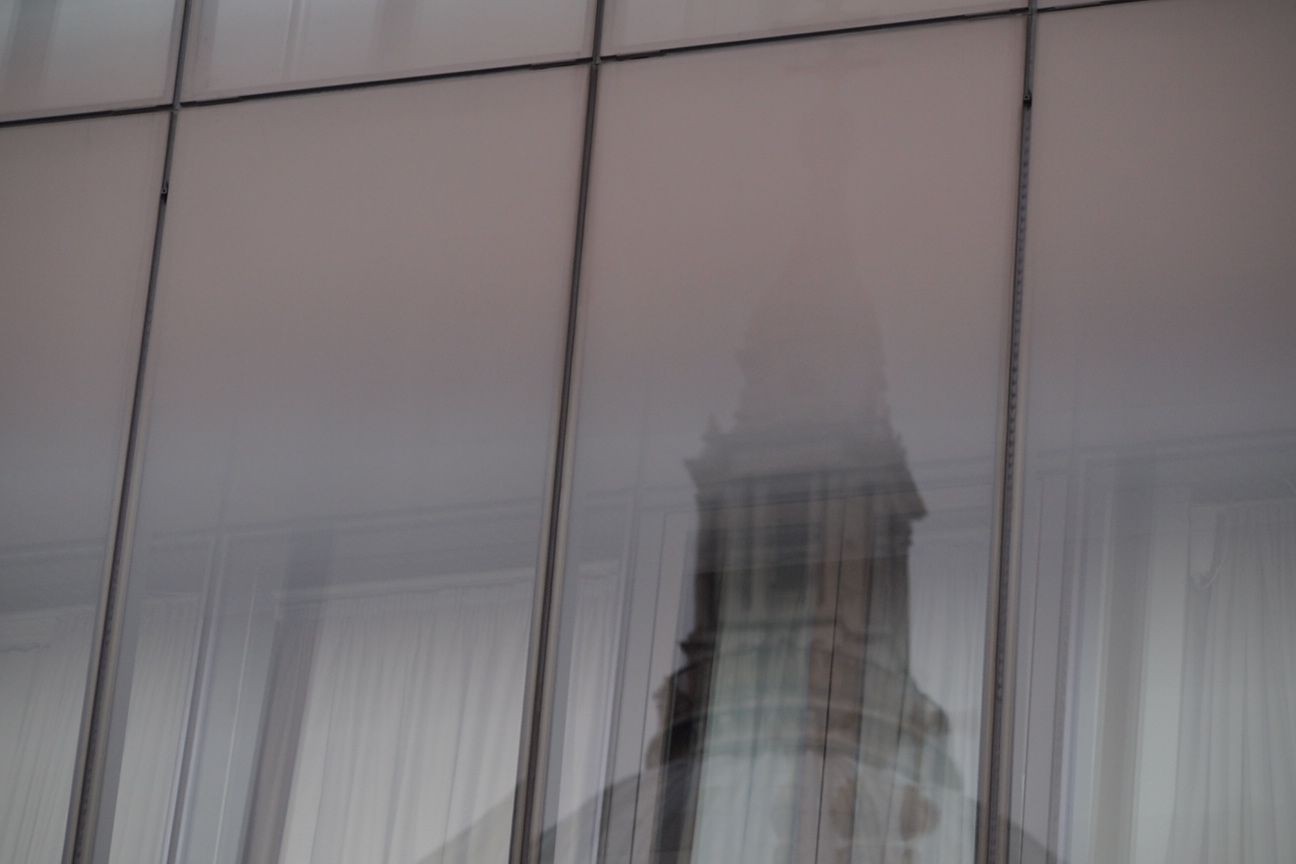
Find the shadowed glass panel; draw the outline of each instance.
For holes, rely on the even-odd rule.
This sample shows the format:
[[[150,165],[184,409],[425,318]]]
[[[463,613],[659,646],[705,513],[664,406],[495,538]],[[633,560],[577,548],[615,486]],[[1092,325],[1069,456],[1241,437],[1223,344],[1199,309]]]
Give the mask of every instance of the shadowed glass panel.
[[[550,861],[966,862],[972,859],[1004,306],[1010,284],[1022,26],[1014,20],[717,51],[604,66],[585,265],[573,476],[569,498],[551,775],[546,800],[545,856]]]

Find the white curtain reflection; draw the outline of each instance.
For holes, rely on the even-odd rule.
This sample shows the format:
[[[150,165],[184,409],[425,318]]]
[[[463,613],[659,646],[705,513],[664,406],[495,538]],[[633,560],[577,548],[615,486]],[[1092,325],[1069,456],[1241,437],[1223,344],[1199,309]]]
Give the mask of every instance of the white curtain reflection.
[[[171,825],[179,759],[186,727],[201,604],[196,596],[151,600],[142,606],[130,688],[130,711],[121,764],[121,788],[124,792],[117,799],[110,858],[112,862],[165,862]]]
[[[308,678],[278,861],[288,864],[359,862],[414,864],[502,861],[507,857],[512,797],[516,774],[532,587],[528,572],[525,580],[330,600],[318,610],[318,628],[299,631],[315,639],[313,650],[288,650],[282,654],[301,668],[278,670],[286,678]]]
[[[508,854],[532,598],[530,570],[522,574],[477,574],[429,588],[385,585],[301,589],[276,596],[276,659],[268,681],[262,681],[250,656],[206,674],[238,676],[250,701],[247,679],[268,690],[261,716],[256,766],[248,794],[226,789],[228,813],[188,812],[178,823],[174,809],[193,684],[200,617],[199,598],[149,601],[142,610],[133,670],[121,782],[113,823],[112,862],[166,862],[175,824],[181,824],[179,860],[238,861],[250,864],[441,864],[502,861]],[[183,839],[199,820],[241,819],[248,820],[241,839],[204,860]],[[202,724],[190,748],[202,750]]]
[[[618,585],[612,578],[579,576],[574,580],[571,624],[572,664],[562,731],[565,751],[572,754],[559,791],[559,813],[565,824],[553,833],[554,860],[560,862],[595,861],[598,853],[598,815],[602,806],[608,767],[606,759],[611,730],[608,721],[616,680]]]
[[[44,610],[0,616],[0,779],[0,864],[41,864],[60,861],[64,840],[69,791],[74,767],[77,740],[87,673],[87,649],[93,629],[93,610],[87,607],[61,610]]]
[[[1208,578],[1190,592],[1182,714],[1169,862],[1188,864],[1272,864],[1296,861],[1296,650],[1296,502],[1269,502],[1229,506],[1220,515],[1216,533],[1216,562]]]
[[[925,790],[937,805],[940,816],[936,829],[916,838],[918,860],[940,862],[970,862],[974,850],[984,652],[985,565],[989,552],[983,537],[947,540],[921,537],[911,550],[910,569],[911,637],[910,658],[911,672],[920,690],[942,708],[949,718],[945,749],[948,759],[932,762]]]

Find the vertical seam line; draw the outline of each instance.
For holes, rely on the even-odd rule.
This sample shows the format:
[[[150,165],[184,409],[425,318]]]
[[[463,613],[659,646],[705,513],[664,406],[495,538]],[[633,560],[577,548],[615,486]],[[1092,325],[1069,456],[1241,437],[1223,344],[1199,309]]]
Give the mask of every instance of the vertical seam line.
[[[1030,0],[1027,10],[1019,142],[1014,250],[1001,441],[1002,470],[998,478],[999,498],[996,519],[999,528],[994,553],[992,614],[989,644],[991,685],[987,692],[986,716],[983,721],[989,724],[988,749],[981,757],[983,799],[979,808],[977,855],[978,864],[1006,864],[1008,849],[1005,835],[1010,825],[1010,782],[1013,724],[1015,584],[1016,557],[1013,552],[1019,498],[1021,431],[1022,418],[1020,402],[1025,252],[1038,10],[1037,0]]]
[[[512,864],[537,864],[542,856],[541,836],[548,775],[548,747],[554,710],[552,697],[562,597],[562,542],[566,526],[564,493],[574,421],[573,402],[578,334],[579,306],[599,84],[605,0],[595,0],[591,56],[589,61],[571,271],[551,477],[545,522],[543,570],[538,591],[538,607],[533,616],[532,659],[528,667],[530,696],[519,761],[518,800],[515,805],[509,860]]]
[[[179,113],[188,30],[193,0],[181,0],[171,99],[167,108],[168,120],[149,271],[141,323],[124,454],[119,475],[119,490],[113,515],[113,530],[105,580],[102,584],[91,668],[88,677],[80,745],[81,755],[74,781],[65,838],[63,860],[72,864],[84,864],[94,852],[103,787],[110,718],[112,712],[126,591],[128,550],[134,534],[142,444],[143,406],[162,244]]]

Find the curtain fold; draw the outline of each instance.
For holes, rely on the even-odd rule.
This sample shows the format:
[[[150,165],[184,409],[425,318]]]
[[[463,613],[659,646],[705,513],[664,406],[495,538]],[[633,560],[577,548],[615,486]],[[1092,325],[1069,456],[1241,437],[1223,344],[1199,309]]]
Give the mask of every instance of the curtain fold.
[[[0,785],[0,864],[44,864],[61,860],[79,730],[87,678],[89,650],[95,611],[87,607],[61,610],[45,610],[0,616],[0,775],[6,782]]]
[[[532,593],[530,574],[525,580],[326,601],[318,607],[314,649],[285,652],[303,666],[294,673],[308,679],[278,860],[284,864],[451,864],[501,861],[507,857],[517,764]]]
[[[110,849],[110,861],[114,864],[164,862],[170,836],[180,760],[187,724],[201,614],[201,599],[192,596],[169,599],[148,599],[141,610],[131,678],[128,715]]]
[[[915,544],[910,556],[910,591],[911,625],[910,668],[917,688],[947,715],[947,733],[941,738],[942,747],[927,749],[918,775],[923,795],[934,804],[936,826],[914,838],[915,860],[943,864],[970,864],[974,857],[979,771],[986,603],[987,599],[986,569],[989,553],[980,537],[966,538],[928,538]]]
[[[577,573],[570,586],[573,593],[569,677],[563,733],[563,752],[572,756],[564,768],[559,792],[557,824],[553,828],[553,861],[557,864],[591,864],[598,859],[599,827],[605,797],[612,724],[612,705],[616,682],[619,622],[619,581],[609,576],[587,576]]]
[[[1183,697],[1169,864],[1287,864],[1296,858],[1296,502],[1264,502],[1229,506],[1220,513],[1216,529],[1216,562],[1208,578],[1189,592]]]

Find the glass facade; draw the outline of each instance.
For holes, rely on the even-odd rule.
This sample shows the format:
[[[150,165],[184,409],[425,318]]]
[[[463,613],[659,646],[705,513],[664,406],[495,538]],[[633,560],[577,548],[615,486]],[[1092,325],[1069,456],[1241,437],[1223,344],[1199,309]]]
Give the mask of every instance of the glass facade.
[[[159,104],[170,98],[180,19],[176,0],[123,0],[119,3],[91,0],[0,0],[0,119]]]
[[[1296,246],[1296,115],[1290,104],[1296,8],[1278,3],[1222,4],[1196,0],[1177,4],[1169,21],[1155,4],[1054,14],[1040,17],[1026,271],[1023,505],[1018,535],[1023,584],[1017,710],[1017,821],[1056,857],[1022,854],[1021,861],[1279,862],[1296,850],[1296,463]]]
[[[413,0],[249,0],[195,0],[195,21],[185,85],[185,98],[224,96],[451,70],[571,59],[589,53],[591,8],[585,0],[534,0],[525,4],[503,0],[455,0],[423,4]]]
[[[582,286],[582,327],[555,699],[554,778],[547,801],[553,860],[808,861],[821,856],[926,850],[943,860],[968,860],[974,838],[983,645],[993,516],[996,422],[1012,245],[1023,29],[1017,20],[1002,19],[952,27],[843,36],[612,65],[602,75]],[[900,813],[920,802],[941,830],[905,838]]]
[[[499,75],[196,109],[181,116],[171,173],[172,198],[158,282],[138,513],[129,568],[98,860],[236,861],[266,853],[283,861],[320,860],[320,844],[339,860],[415,860],[466,832],[473,857],[494,860],[507,854],[547,466],[558,394],[584,90],[580,69],[562,68],[529,75]]]
[[[681,45],[750,40],[779,35],[873,26],[890,22],[920,21],[1015,8],[1023,9],[1027,4],[1013,0],[784,0],[780,2],[751,3],[744,0],[708,0],[700,3],[689,0],[607,0],[605,42],[610,53],[630,53]]]
[[[0,0],[0,807],[0,864],[1046,864],[1290,864],[1296,854],[1296,476],[1296,7],[1279,0],[1139,0],[1044,10],[1009,2],[543,0],[539,2]]]
[[[152,115],[73,121],[0,130],[0,257],[5,263],[0,318],[0,610],[0,861],[59,861],[77,764],[79,732],[97,636],[95,614],[112,551],[120,458],[126,442],[141,317],[144,309],[166,134],[166,117]]]

